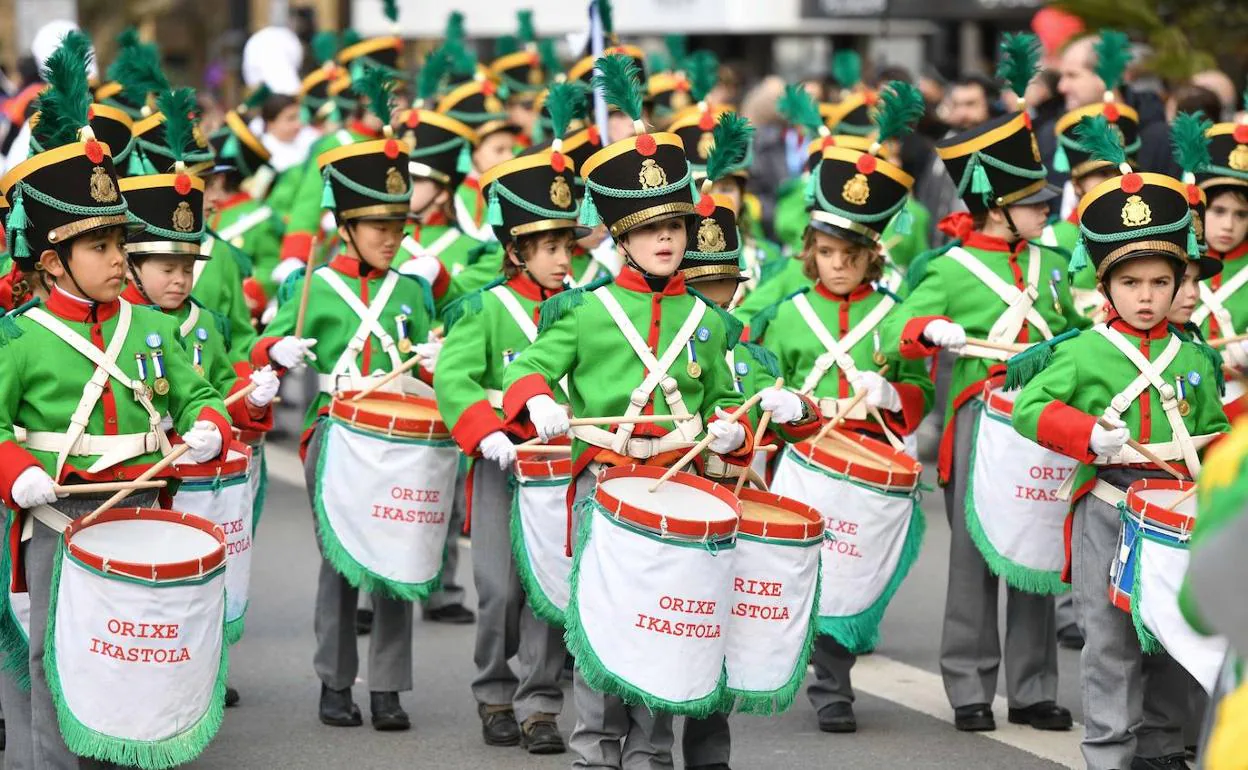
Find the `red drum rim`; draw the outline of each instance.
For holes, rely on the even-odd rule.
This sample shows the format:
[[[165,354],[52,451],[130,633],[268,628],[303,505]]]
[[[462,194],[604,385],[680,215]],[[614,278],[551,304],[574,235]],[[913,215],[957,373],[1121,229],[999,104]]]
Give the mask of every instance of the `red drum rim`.
[[[422,419],[390,415],[375,411],[364,404],[352,402],[351,398],[361,391],[349,391],[337,395],[331,402],[330,415],[360,427],[387,434],[396,434],[408,437],[429,438],[449,438],[450,434],[438,411],[436,401],[415,396],[380,391],[369,394],[367,398],[374,401],[411,404],[428,408],[435,414],[439,414],[439,419]]]
[[[224,564],[226,557],[224,532],[219,526],[199,516],[162,509],[136,508],[114,508],[102,513],[89,524],[84,526],[85,517],[74,520],[64,533],[65,544],[71,555],[78,560],[100,572],[122,575],[145,581],[180,580],[199,577]],[[160,521],[192,527],[208,534],[216,541],[216,547],[210,553],[199,559],[165,563],[139,563],[108,560],[86,550],[73,543],[73,536],[84,529],[100,524],[128,520],[145,520]]]
[[[1141,516],[1145,521],[1163,526],[1172,530],[1189,533],[1195,528],[1196,517],[1180,513],[1158,504],[1147,501],[1140,493],[1147,491],[1170,491],[1182,493],[1191,489],[1195,482],[1183,480],[1158,478],[1139,480],[1128,486],[1126,502],[1128,509]]]
[[[799,516],[807,520],[804,524],[782,523],[771,523],[748,517],[744,505],[738,527],[738,533],[770,539],[805,540],[821,536],[825,526],[823,517],[812,507],[796,500],[760,490],[744,487],[738,497],[743,501],[774,507]]]
[[[573,464],[570,457],[556,457],[545,460],[534,458],[516,460],[515,475],[522,481],[526,480],[547,479],[562,477],[568,477],[572,475]]]
[[[810,439],[791,445],[794,450],[815,463],[835,472],[866,482],[874,486],[911,489],[917,485],[921,471],[921,464],[901,451],[894,449],[888,444],[854,432],[832,429],[837,433],[870,450],[871,454],[889,458],[893,467],[887,471],[852,459],[831,454],[820,446],[815,446]],[[825,438],[823,442],[833,442],[832,438]]]
[[[240,441],[236,440],[230,443],[227,459],[223,461],[211,461],[206,463],[186,464],[174,464],[171,468],[172,473],[179,479],[187,480],[239,476],[246,475],[249,468],[252,452],[251,447]]]
[[[1012,416],[1014,401],[1002,395],[1004,388],[1003,384],[989,382],[984,385],[983,398],[987,407],[993,411],[1006,416]]]
[[[666,467],[630,465],[613,467],[603,471],[598,477],[594,493],[595,501],[618,517],[645,529],[693,539],[702,539],[731,536],[736,532],[741,514],[741,502],[733,493],[731,487],[684,472],[677,472],[664,484],[679,484],[709,494],[732,508],[737,516],[720,521],[692,520],[673,513],[662,514],[650,512],[619,500],[604,489],[603,482],[626,477],[653,479],[658,480],[667,472]]]

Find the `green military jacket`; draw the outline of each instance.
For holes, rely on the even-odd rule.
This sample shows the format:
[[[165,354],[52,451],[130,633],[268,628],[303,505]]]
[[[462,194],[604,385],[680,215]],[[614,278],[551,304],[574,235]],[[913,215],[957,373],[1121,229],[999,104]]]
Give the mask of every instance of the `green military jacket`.
[[[243,282],[246,276],[246,255],[231,244],[206,233],[201,250],[207,249],[211,256],[207,261],[197,261],[194,266],[195,274],[192,292],[195,297],[210,309],[222,315],[229,321],[230,337],[227,342],[231,357],[236,361],[245,361],[257,338],[243,288]]]
[[[275,217],[273,208],[260,202],[245,193],[239,193],[221,204],[209,225],[216,234],[233,246],[249,259],[249,269],[245,271],[262,289],[266,300],[275,296],[276,286],[271,277],[272,272],[279,262],[280,238],[274,227]]]

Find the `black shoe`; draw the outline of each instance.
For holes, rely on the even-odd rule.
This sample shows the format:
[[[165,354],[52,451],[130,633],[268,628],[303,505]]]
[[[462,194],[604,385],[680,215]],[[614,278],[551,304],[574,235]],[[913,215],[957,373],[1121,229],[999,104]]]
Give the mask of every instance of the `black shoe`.
[[[986,704],[974,704],[955,708],[955,728],[960,731],[969,732],[981,732],[992,731],[996,729],[995,720],[990,705]]]
[[[432,622],[461,625],[471,624],[476,621],[476,614],[461,604],[456,603],[435,609],[422,609],[422,619]]]
[[[224,707],[229,708],[236,707],[240,701],[240,696],[238,690],[232,687],[227,685],[224,698]]]
[[[370,692],[370,701],[371,721],[374,729],[380,731],[404,731],[410,729],[411,725],[410,718],[400,705],[399,697],[397,692]]]
[[[364,608],[356,608],[355,628],[357,636],[367,635],[371,633],[374,619],[374,613],[372,609]]]
[[[362,717],[359,708],[353,701],[350,688],[342,690],[333,690],[322,682],[319,710],[320,721],[325,725],[343,727],[352,727],[362,725]]]
[[[526,749],[528,753],[537,755],[558,754],[566,752],[566,746],[564,740],[560,734],[553,714],[538,714],[528,720],[522,729],[521,746]]]
[[[825,706],[818,711],[818,726],[821,731],[831,733],[856,733],[857,726],[851,702],[837,702]]]
[[[1008,714],[1008,721],[1013,724],[1021,724],[1028,725],[1037,730],[1054,731],[1064,731],[1072,729],[1073,719],[1069,710],[1051,701],[1045,701],[1023,708],[1010,708]]]
[[[1057,635],[1057,642],[1059,647],[1071,650],[1080,650],[1083,648],[1085,641],[1083,636],[1076,625],[1072,624],[1058,630]]]
[[[1131,763],[1130,770],[1191,770],[1185,760],[1184,754],[1179,753],[1158,758],[1150,758],[1134,757]]]
[[[6,722],[0,718],[0,751],[4,750],[7,744]]]
[[[477,707],[482,723],[482,733],[485,744],[491,746],[515,746],[521,743],[521,729],[515,718],[514,711],[509,707],[488,707],[482,704]]]

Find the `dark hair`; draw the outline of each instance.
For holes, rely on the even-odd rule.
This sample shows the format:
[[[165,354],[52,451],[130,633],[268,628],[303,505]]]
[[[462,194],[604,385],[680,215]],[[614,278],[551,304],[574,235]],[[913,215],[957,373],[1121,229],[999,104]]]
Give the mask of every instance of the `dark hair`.
[[[914,84],[914,77],[908,68],[898,65],[890,65],[880,68],[877,74],[877,78],[879,85],[883,85],[896,80]]]
[[[1216,198],[1226,195],[1230,195],[1234,197],[1242,204],[1248,205],[1248,189],[1241,187],[1229,185],[1217,185],[1206,190],[1207,206],[1212,206]]]
[[[18,58],[17,63],[17,72],[22,87],[43,81],[42,74],[38,65],[33,56],[27,55]]]
[[[1203,113],[1204,117],[1216,122],[1220,121],[1222,114],[1222,104],[1216,93],[1204,87],[1191,83],[1184,83],[1176,88],[1172,95],[1177,113]]]
[[[1106,298],[1112,303],[1112,299],[1109,295],[1109,283],[1114,272],[1121,267],[1137,260],[1151,258],[1160,259],[1170,263],[1175,281],[1175,292],[1176,296],[1186,270],[1187,262],[1178,260],[1171,254],[1165,252],[1151,251],[1145,251],[1126,259],[1121,259],[1110,266],[1097,281],[1103,287]]]
[[[882,277],[884,260],[878,247],[867,246],[851,240],[845,237],[835,236],[825,233],[829,237],[836,237],[847,242],[850,246],[851,255],[853,259],[864,258],[868,260],[868,265],[863,278],[863,283],[870,283],[878,280]],[[813,249],[818,231],[813,227],[808,226],[804,235],[801,253],[798,258],[802,260],[803,275],[809,280],[819,282],[818,270],[813,257]]]
[[[981,74],[972,73],[961,76],[953,82],[954,87],[978,86],[984,95],[990,116],[997,116],[1004,113],[1004,107],[1001,101],[1001,88],[997,82]]]
[[[576,231],[571,228],[560,228],[562,229],[536,232],[516,236],[511,245],[514,252],[522,263],[526,261],[536,249],[542,239],[548,237],[561,238],[573,244],[576,239]],[[509,254],[505,252],[503,260],[503,275],[509,280],[519,274],[522,269],[522,265],[517,265],[510,259]]]
[[[1060,78],[1060,72],[1054,69],[1045,68],[1038,73],[1037,77],[1049,91],[1052,95],[1057,95]]]
[[[273,94],[264,101],[261,106],[261,116],[264,122],[268,123],[276,119],[282,111],[289,107],[298,103],[294,97],[282,94]]]

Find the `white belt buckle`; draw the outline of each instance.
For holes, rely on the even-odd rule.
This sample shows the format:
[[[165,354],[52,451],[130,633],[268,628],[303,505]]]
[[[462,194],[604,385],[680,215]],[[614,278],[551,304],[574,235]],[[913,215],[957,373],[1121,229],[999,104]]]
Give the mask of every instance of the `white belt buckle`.
[[[655,455],[655,442],[654,438],[644,437],[642,438],[630,438],[625,447],[625,454],[631,458],[641,460],[647,460],[651,458]]]

